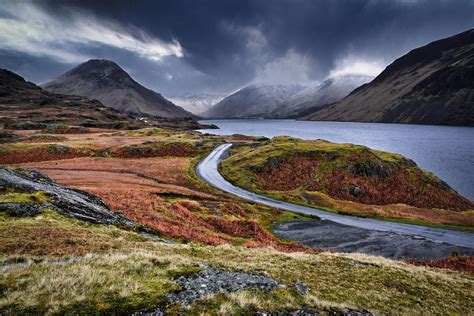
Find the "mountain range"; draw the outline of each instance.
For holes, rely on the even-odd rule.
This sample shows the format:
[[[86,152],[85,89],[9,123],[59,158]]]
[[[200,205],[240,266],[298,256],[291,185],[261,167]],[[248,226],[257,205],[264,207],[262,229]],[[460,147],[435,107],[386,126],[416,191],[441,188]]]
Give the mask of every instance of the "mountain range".
[[[216,104],[206,111],[201,114],[209,118],[262,118],[267,117],[282,103],[287,100],[296,93],[304,89],[304,86],[297,84],[282,84],[264,83],[261,82],[257,83],[253,83],[235,92]]]
[[[277,118],[282,117],[280,118],[296,117],[300,116],[307,111],[314,111],[342,99],[355,89],[363,84],[371,81],[374,77],[360,74],[348,74],[331,77],[318,84],[309,86],[290,97],[290,99],[282,103],[270,116]]]
[[[454,36],[433,42],[425,46],[413,50],[396,60],[371,82],[357,89],[342,100],[330,106],[302,118],[310,120],[340,121],[404,123],[462,125],[474,125],[474,29],[467,31]]]
[[[215,104],[221,101],[225,96],[221,94],[199,93],[192,93],[188,94],[185,94],[178,96],[170,98],[168,99],[177,105],[190,112],[194,114],[198,115],[212,107]]]
[[[99,100],[105,105],[125,113],[130,113],[138,115],[149,115],[167,118],[178,118],[193,117],[193,114],[174,104],[158,93],[146,88],[133,79],[130,75],[114,62],[108,60],[92,59],[68,71],[56,79],[46,83],[42,87],[46,90],[57,93],[83,96]]]

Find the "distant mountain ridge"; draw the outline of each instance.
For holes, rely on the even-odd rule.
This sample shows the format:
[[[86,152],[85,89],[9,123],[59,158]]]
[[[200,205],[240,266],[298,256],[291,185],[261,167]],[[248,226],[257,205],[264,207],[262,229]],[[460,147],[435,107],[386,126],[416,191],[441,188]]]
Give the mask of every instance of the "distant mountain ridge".
[[[56,79],[42,85],[43,89],[56,93],[85,96],[99,100],[105,105],[116,109],[124,113],[145,114],[168,118],[176,118],[193,117],[193,114],[172,103],[161,95],[143,86],[137,82],[126,72],[114,62],[107,60],[92,59],[68,71]]]
[[[372,122],[435,124],[464,125],[474,126],[474,29],[467,31],[451,37],[439,40],[413,50],[396,60],[371,82],[357,89],[341,101],[307,116],[303,119],[314,120]]]
[[[346,96],[355,89],[364,84],[372,80],[373,76],[358,74],[348,74],[328,78],[322,82],[308,87],[295,94],[288,100],[281,104],[272,115],[275,117],[293,117],[309,109],[316,110],[322,107],[338,101]]]
[[[262,118],[267,117],[283,102],[287,100],[296,93],[302,90],[304,86],[297,84],[284,84],[262,83],[253,83],[235,92],[216,104],[208,110],[202,113],[203,116],[211,118]]]
[[[192,93],[190,94],[185,94],[180,96],[169,98],[170,101],[190,112],[194,114],[199,115],[204,112],[210,108],[215,104],[221,101],[225,97],[219,94],[201,93]]]

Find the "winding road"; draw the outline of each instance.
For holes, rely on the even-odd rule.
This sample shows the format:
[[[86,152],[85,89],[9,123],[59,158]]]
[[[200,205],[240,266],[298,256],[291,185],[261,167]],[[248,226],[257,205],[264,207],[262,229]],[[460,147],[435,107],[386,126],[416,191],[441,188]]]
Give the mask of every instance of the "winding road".
[[[456,246],[474,249],[474,234],[455,231],[451,230],[414,225],[391,222],[373,219],[342,215],[318,209],[281,201],[250,192],[241,188],[235,186],[223,178],[218,170],[219,163],[224,158],[232,144],[228,143],[217,147],[205,158],[197,165],[196,170],[197,174],[207,183],[216,188],[239,197],[243,199],[273,207],[297,213],[314,215],[323,220],[335,223],[371,231],[388,232],[412,237],[426,239],[438,243],[445,243]]]

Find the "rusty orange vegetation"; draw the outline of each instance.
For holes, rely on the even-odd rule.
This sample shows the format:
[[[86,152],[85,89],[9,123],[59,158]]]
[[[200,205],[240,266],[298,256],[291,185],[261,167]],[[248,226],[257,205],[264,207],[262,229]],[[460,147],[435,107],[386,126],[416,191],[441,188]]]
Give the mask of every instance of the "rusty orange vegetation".
[[[278,168],[272,168],[269,172],[257,173],[257,182],[260,188],[264,190],[269,190],[288,191],[296,189],[301,186],[307,184],[313,178],[319,167],[319,163],[314,159],[306,157],[290,157],[283,163],[278,166]]]
[[[390,177],[368,176],[361,176],[352,174],[345,168],[336,168],[322,172],[322,177],[317,177],[319,165],[317,159],[301,156],[297,156],[289,158],[278,166],[267,171],[254,173],[260,190],[268,190],[289,191],[304,186],[310,191],[320,191],[338,199],[358,202],[363,204],[382,205],[402,203],[421,208],[438,208],[456,211],[464,211],[474,208],[473,203],[450,189],[445,188],[440,184],[425,182],[421,169],[413,173],[403,169],[395,171]],[[350,192],[349,188],[354,185],[359,186],[364,193],[361,197],[356,197]],[[344,187],[348,189],[344,191]]]
[[[47,146],[42,146],[24,150],[14,150],[10,152],[0,155],[0,164],[15,164],[28,162],[45,161],[54,160],[69,159],[83,156],[87,156],[90,154],[89,151],[80,150],[69,148],[67,152],[60,153],[49,150]]]
[[[167,144],[156,147],[152,145],[145,145],[141,144],[139,145],[125,146],[119,147],[112,149],[111,153],[113,157],[132,158],[162,157],[170,156],[179,157],[192,157],[196,155],[195,149],[189,144]]]
[[[290,252],[299,251],[316,252],[317,250],[293,243],[283,242],[267,232],[259,222],[248,218],[253,216],[252,211],[241,206],[235,201],[223,200],[209,193],[194,190],[189,184],[187,172],[191,158],[172,157],[137,159],[100,158],[82,157],[74,159],[21,164],[21,167],[37,168],[62,184],[73,186],[99,196],[113,210],[132,220],[159,231],[162,236],[189,241],[196,241],[211,245],[220,245],[226,243],[236,243],[251,247],[272,247],[279,250]],[[159,195],[163,192],[177,194],[180,198],[168,200]],[[216,210],[208,209],[205,202],[211,202],[217,206]],[[278,215],[278,210],[265,210],[269,216]],[[190,199],[199,197],[199,201]],[[218,212],[223,216],[215,216]]]
[[[90,174],[79,177],[87,180],[87,176],[92,176],[99,171],[125,174],[125,173],[142,175],[146,177],[150,177],[158,182],[183,185],[188,185],[190,181],[186,173],[191,158],[173,157],[167,157],[140,159],[126,159],[114,158],[92,157],[83,157],[79,158],[57,161],[47,161],[31,163],[23,163],[18,167],[29,168],[38,168],[44,170],[48,173],[55,173],[52,177],[57,180],[63,178],[62,174],[68,171],[87,172]],[[111,183],[115,182],[114,176],[111,174]]]
[[[406,260],[408,263],[420,266],[449,269],[451,270],[463,272],[471,274],[474,274],[474,256],[463,256],[454,254],[454,255],[444,258],[437,259],[433,260],[420,261],[414,260]]]

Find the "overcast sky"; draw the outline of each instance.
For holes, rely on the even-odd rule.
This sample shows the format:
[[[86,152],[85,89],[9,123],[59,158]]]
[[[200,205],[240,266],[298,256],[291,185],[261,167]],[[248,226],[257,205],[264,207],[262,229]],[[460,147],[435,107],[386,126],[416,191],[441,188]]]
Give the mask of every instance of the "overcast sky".
[[[145,1],[91,0],[69,1],[65,0],[43,1],[0,0],[0,67],[9,69],[36,83],[42,83],[52,79],[80,63],[92,58],[103,58],[115,61],[141,83],[167,96],[174,96],[187,93],[229,93],[252,81],[295,82],[318,81],[330,76],[353,72],[376,75],[395,59],[412,49],[438,39],[464,31],[474,27],[474,0],[330,0],[326,1],[310,0],[155,0]]]

